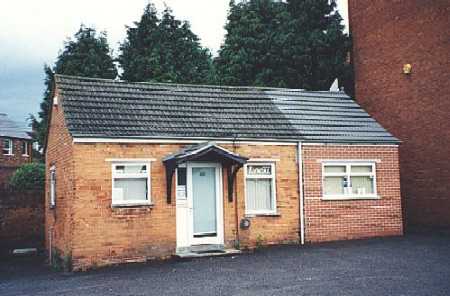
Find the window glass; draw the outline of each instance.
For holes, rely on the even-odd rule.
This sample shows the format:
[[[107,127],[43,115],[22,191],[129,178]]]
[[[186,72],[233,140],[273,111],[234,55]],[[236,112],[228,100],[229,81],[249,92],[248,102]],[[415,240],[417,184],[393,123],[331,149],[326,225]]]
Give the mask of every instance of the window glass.
[[[375,171],[374,165],[370,164],[349,163],[345,164],[324,164],[323,170],[324,174],[323,179],[323,194],[326,196],[340,198],[338,197],[358,198],[368,196],[372,197],[376,196]]]
[[[3,146],[2,150],[3,154],[8,155],[12,154],[12,149],[13,151],[12,146],[13,146],[12,141],[11,139],[4,139],[3,142]]]
[[[25,141],[23,141],[22,144],[22,155],[28,155],[28,143]]]
[[[337,176],[327,176],[329,177],[325,177],[324,188],[325,194],[328,195],[337,195],[344,194],[345,177]]]
[[[116,168],[116,172],[118,173],[129,174],[133,174],[146,173],[147,169],[147,166],[145,165],[117,165]]]
[[[147,200],[147,178],[125,178],[123,179],[119,179],[115,180],[114,185],[115,190],[117,195],[116,197],[124,201],[143,201]]]
[[[274,164],[249,164],[246,168],[247,177],[246,178],[246,212],[250,214],[271,214],[276,212],[275,187]]]
[[[373,178],[369,176],[352,176],[351,179],[352,189],[352,193],[358,195],[373,194],[374,192],[373,187],[374,189]]]
[[[177,171],[177,185],[182,186],[186,186],[186,181],[187,183],[186,176],[186,168],[178,168]]]
[[[269,179],[247,179],[247,210],[252,211],[273,211],[272,196],[272,181]]]
[[[112,202],[117,205],[125,204],[137,204],[150,201],[149,194],[149,165],[145,164],[140,164],[132,163],[130,164],[119,164],[113,165],[113,179]]]
[[[328,173],[345,173],[346,171],[346,166],[325,166],[325,172]]]
[[[352,167],[351,165],[351,172],[354,173],[371,173],[372,171],[372,166],[357,166],[353,165]]]

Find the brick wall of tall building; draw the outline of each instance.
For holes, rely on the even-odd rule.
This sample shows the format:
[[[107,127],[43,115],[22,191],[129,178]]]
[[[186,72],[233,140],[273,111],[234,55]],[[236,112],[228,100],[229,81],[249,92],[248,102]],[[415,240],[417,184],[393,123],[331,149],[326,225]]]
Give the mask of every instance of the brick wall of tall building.
[[[356,81],[356,99],[375,119],[403,142],[400,148],[400,154],[402,193],[405,205],[408,226],[427,226],[450,227],[450,70],[450,6],[448,0],[423,1],[419,0],[400,0],[396,1],[384,0],[375,1],[365,0],[349,0],[350,28],[353,38],[353,46],[352,61],[354,65]],[[402,73],[403,64],[412,64],[412,73],[408,75]]]

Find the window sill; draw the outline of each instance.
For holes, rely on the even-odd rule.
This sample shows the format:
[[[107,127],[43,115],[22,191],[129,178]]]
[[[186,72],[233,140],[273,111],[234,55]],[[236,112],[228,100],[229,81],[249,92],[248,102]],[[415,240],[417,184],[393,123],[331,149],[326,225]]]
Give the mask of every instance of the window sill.
[[[152,208],[154,207],[154,204],[150,203],[126,203],[120,204],[122,203],[117,203],[110,206],[113,208],[141,208],[145,207]]]
[[[381,197],[379,196],[339,196],[337,197],[322,197],[321,200],[328,201],[344,201],[361,200],[381,200]]]
[[[245,216],[247,218],[264,217],[281,217],[281,215],[276,213],[246,213]]]

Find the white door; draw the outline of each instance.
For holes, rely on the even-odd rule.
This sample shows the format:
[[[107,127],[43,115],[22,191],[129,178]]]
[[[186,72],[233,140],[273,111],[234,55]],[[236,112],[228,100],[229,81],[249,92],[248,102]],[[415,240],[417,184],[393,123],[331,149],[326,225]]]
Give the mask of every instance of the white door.
[[[187,164],[187,201],[189,209],[188,219],[189,227],[190,245],[214,244],[222,245],[224,241],[223,236],[223,202],[221,170],[221,165],[217,163],[209,163],[193,162]]]

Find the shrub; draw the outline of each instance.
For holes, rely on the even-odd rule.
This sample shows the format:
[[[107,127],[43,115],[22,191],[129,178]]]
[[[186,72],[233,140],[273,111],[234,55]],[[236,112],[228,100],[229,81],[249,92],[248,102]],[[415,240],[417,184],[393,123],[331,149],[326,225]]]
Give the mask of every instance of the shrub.
[[[9,185],[15,190],[23,191],[30,190],[43,190],[45,185],[45,165],[40,163],[32,163],[26,164],[18,168],[9,181]]]

